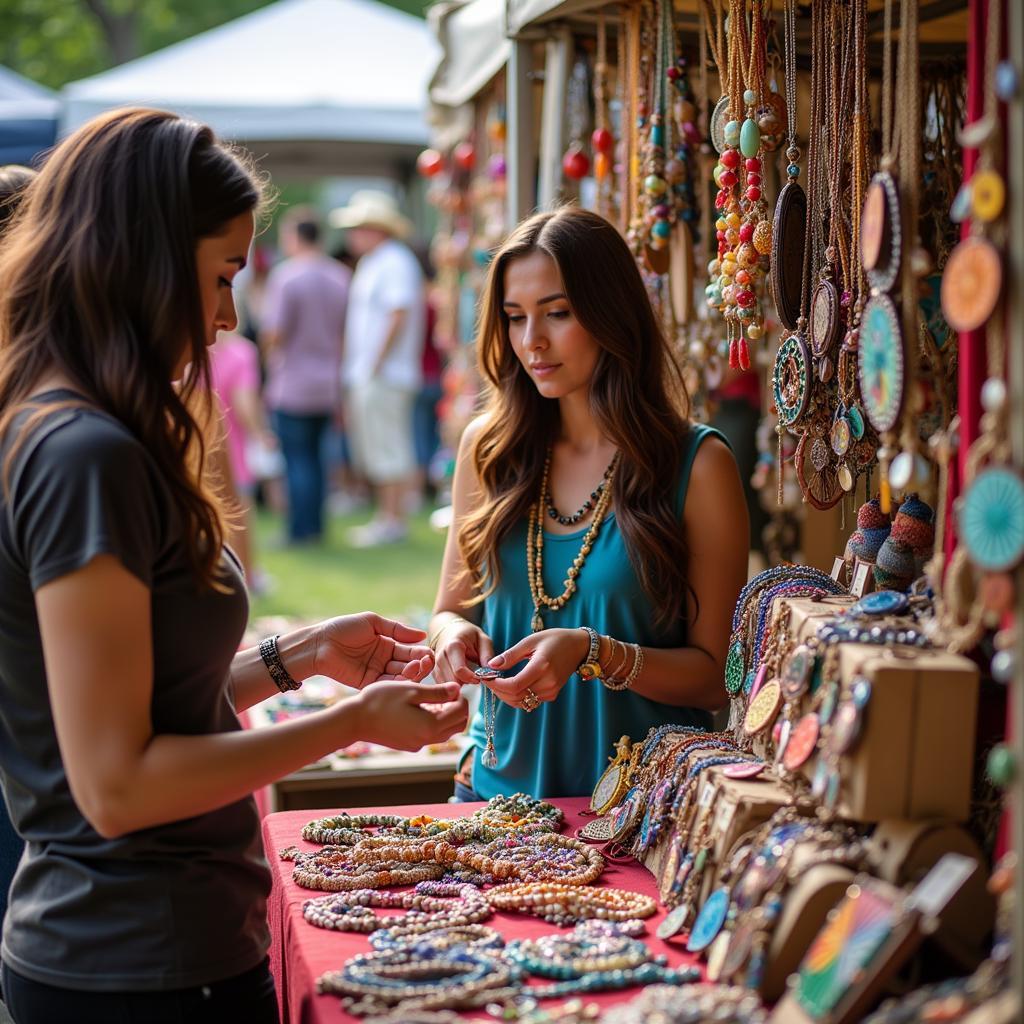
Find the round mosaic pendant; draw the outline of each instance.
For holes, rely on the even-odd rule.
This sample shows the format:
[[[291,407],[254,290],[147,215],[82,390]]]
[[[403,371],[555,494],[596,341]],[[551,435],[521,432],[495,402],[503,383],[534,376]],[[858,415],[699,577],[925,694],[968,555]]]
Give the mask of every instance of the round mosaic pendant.
[[[733,779],[749,779],[754,778],[762,774],[765,770],[767,766],[762,762],[758,761],[752,761],[728,765],[723,768],[723,774],[727,777]]]
[[[725,126],[730,119],[730,99],[729,95],[723,95],[715,106],[709,122],[709,132],[712,144],[717,153],[721,154],[726,149],[725,136]]]
[[[811,349],[816,358],[821,359],[831,353],[837,340],[840,326],[840,303],[838,291],[832,281],[826,279],[819,282],[814,291],[811,302],[809,332]]]
[[[1024,482],[1013,470],[997,466],[982,470],[975,478],[961,500],[958,518],[961,535],[972,562],[981,569],[991,572],[1001,572],[1014,568],[1024,557]]]
[[[789,427],[797,422],[806,412],[810,396],[810,385],[809,354],[805,343],[797,334],[791,334],[781,342],[777,355],[773,372],[773,395],[780,423]]]
[[[709,946],[722,929],[729,909],[729,889],[724,887],[716,890],[708,897],[695,922],[686,947],[689,952],[701,952]]]
[[[895,178],[887,172],[879,172],[873,177],[866,194],[861,223],[861,250],[862,260],[870,285],[880,292],[890,292],[898,278],[901,264],[902,246],[899,193]]]
[[[803,282],[803,269],[807,224],[807,200],[803,187],[792,181],[783,186],[776,204],[773,221],[770,278],[771,291],[781,323],[789,330],[795,330],[800,317]]]
[[[874,295],[864,309],[858,344],[858,371],[861,394],[868,420],[877,431],[884,432],[895,429],[903,406],[905,386],[905,353],[898,312],[887,295]]]
[[[773,723],[782,701],[782,693],[778,680],[772,680],[764,685],[761,690],[748,707],[744,720],[743,729],[747,736],[755,736]]]
[[[801,718],[794,729],[785,753],[783,762],[786,769],[790,771],[795,771],[808,761],[817,744],[820,728],[818,716],[812,712]]]
[[[679,933],[685,926],[689,913],[689,906],[684,904],[673,909],[656,928],[658,938],[666,940]]]
[[[800,644],[791,653],[784,664],[781,676],[781,683],[783,692],[786,698],[792,700],[797,699],[807,691],[815,664],[815,655],[812,649],[804,644]]]
[[[891,590],[883,590],[871,593],[860,599],[849,609],[848,614],[852,616],[867,615],[872,616],[895,615],[902,614],[909,609],[909,598],[902,592]]]
[[[830,432],[830,441],[833,452],[840,458],[846,456],[852,442],[852,435],[849,422],[845,416],[839,416],[833,422]]]
[[[1003,276],[1001,259],[998,250],[987,240],[977,237],[970,237],[959,243],[950,254],[943,272],[940,292],[942,311],[949,325],[955,330],[963,332],[979,329],[990,318],[1000,298]]]
[[[861,725],[861,713],[853,702],[843,702],[837,710],[833,722],[829,739],[830,745],[835,753],[839,755],[847,753],[852,750],[859,738]]]
[[[739,693],[743,686],[745,678],[745,658],[743,644],[738,641],[729,647],[725,668],[725,686],[727,691],[731,696]]]
[[[714,983],[718,981],[722,974],[723,966],[726,960],[731,943],[731,933],[722,930],[712,943],[708,952],[706,974],[707,981]]]

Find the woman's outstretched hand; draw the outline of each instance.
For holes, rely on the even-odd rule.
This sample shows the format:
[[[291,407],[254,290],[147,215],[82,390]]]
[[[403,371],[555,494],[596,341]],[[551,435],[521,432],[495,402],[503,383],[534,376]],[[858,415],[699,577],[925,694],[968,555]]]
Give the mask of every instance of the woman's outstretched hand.
[[[370,687],[356,695],[333,706],[347,712],[356,709],[355,731],[360,739],[396,749],[414,752],[429,744],[443,742],[464,729],[468,718],[468,703],[460,695],[460,685],[452,682],[441,684],[417,684],[409,682],[385,682]]]
[[[422,631],[370,612],[337,617],[321,622],[315,629],[312,673],[326,676],[358,689],[375,682],[400,680],[418,682],[427,676],[434,668],[434,655],[424,642],[426,634]]]

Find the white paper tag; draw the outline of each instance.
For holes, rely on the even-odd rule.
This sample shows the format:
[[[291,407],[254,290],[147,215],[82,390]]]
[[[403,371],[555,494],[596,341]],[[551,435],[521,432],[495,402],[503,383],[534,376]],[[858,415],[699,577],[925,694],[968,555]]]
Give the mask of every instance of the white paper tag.
[[[924,879],[920,882],[907,899],[906,906],[911,909],[915,909],[928,916],[938,916],[977,868],[977,862],[971,858],[957,853],[947,853],[937,863]]]
[[[833,565],[830,575],[834,581],[839,582],[842,574],[845,568],[845,560],[840,556],[836,556]]]
[[[870,563],[859,561],[858,560],[850,590],[853,595],[859,598],[864,596],[864,593],[868,579],[868,575],[871,567]]]
[[[716,790],[714,785],[709,779],[704,783],[699,797],[698,804],[699,808],[703,809],[707,809],[713,801]]]
[[[714,825],[714,831],[721,833],[726,834],[736,814],[737,803],[731,801],[722,803],[719,807]]]

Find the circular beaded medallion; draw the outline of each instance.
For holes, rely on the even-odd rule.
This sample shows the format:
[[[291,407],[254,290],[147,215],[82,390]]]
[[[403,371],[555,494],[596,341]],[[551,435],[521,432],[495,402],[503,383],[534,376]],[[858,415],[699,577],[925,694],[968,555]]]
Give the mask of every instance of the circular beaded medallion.
[[[770,278],[771,291],[782,325],[790,331],[795,330],[801,313],[804,253],[807,227],[807,200],[803,187],[791,180],[782,189],[776,204],[773,221]]]
[[[898,313],[887,295],[875,295],[868,302],[864,310],[858,342],[858,372],[862,398],[868,419],[877,432],[890,431],[897,425],[903,404],[905,385],[905,353]]]
[[[909,607],[909,600],[906,594],[892,590],[882,590],[866,595],[851,606],[847,614],[854,617],[864,615],[875,616],[904,614]]]
[[[743,644],[738,641],[730,646],[727,656],[725,668],[725,686],[728,693],[733,695],[739,693],[744,684],[745,676],[745,658]]]
[[[727,777],[733,779],[749,779],[754,778],[762,774],[765,770],[767,766],[762,762],[756,761],[749,761],[728,765],[723,768],[723,774]]]
[[[723,95],[714,107],[709,123],[709,132],[713,146],[720,155],[726,147],[725,138],[725,126],[730,119],[730,99],[729,95]]]
[[[720,979],[727,957],[731,942],[731,933],[722,930],[713,941],[708,952],[706,974],[707,981],[714,983]]]
[[[852,435],[849,420],[844,416],[838,416],[833,422],[830,432],[830,441],[833,452],[840,458],[844,457],[849,450],[852,440]]]
[[[772,680],[764,685],[761,690],[747,708],[743,726],[744,731],[747,736],[752,736],[756,735],[772,724],[777,714],[782,701],[782,694],[780,685],[777,680]]]
[[[684,927],[689,914],[689,906],[685,904],[673,909],[658,925],[656,931],[657,937],[663,940],[667,940],[680,932]]]
[[[800,644],[792,652],[787,659],[783,668],[781,676],[782,691],[787,699],[798,699],[808,688],[816,660],[814,652],[807,644]]]
[[[749,923],[743,922],[736,927],[732,934],[728,952],[720,976],[723,981],[730,979],[746,964],[753,946],[754,934],[753,926]]]
[[[725,887],[716,890],[709,896],[695,921],[686,947],[689,952],[700,952],[707,948],[722,929],[729,909],[729,889]]]
[[[839,311],[840,307],[838,291],[832,281],[826,279],[819,282],[814,291],[811,302],[809,331],[811,348],[815,357],[820,359],[831,353],[837,339],[840,325]]]
[[[578,837],[586,841],[600,843],[606,842],[611,839],[612,825],[611,819],[604,817],[600,817],[589,822],[580,829],[577,833]]]
[[[961,533],[971,561],[981,569],[991,572],[1000,572],[1012,569],[1024,558],[1024,482],[1012,469],[996,466],[981,471],[975,478],[961,500],[958,518]]]
[[[949,325],[957,331],[966,332],[979,328],[989,319],[996,307],[1001,293],[1003,276],[1001,259],[998,250],[987,240],[974,236],[961,241],[950,254],[943,272],[940,295],[942,310]]]
[[[808,761],[817,744],[820,728],[818,716],[812,712],[802,717],[794,729],[785,753],[783,762],[786,770],[795,771]]]
[[[901,264],[902,248],[899,193],[895,179],[890,173],[882,171],[873,177],[866,194],[861,223],[861,250],[862,260],[870,285],[880,292],[890,292],[898,278]]]
[[[625,781],[626,764],[622,762],[613,763],[604,772],[596,785],[592,795],[590,809],[598,814],[604,814],[615,804],[622,792]]]
[[[841,755],[851,751],[859,738],[861,723],[861,713],[853,702],[844,702],[838,708],[835,715],[830,735],[830,744],[835,753]]]
[[[772,382],[774,399],[779,420],[782,425],[789,426],[797,422],[806,412],[810,395],[809,353],[803,340],[797,334],[791,334],[781,342],[775,361]]]

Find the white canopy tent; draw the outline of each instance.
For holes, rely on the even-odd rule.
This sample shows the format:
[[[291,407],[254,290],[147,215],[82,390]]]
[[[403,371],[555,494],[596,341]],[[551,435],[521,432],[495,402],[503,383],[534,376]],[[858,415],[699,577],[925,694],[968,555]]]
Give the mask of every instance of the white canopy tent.
[[[428,82],[439,58],[439,49],[424,21],[373,0],[280,0],[272,5],[163,50],[67,86],[61,95],[65,105],[62,130],[69,131],[102,111],[122,105],[145,104],[173,110],[210,124],[220,135],[245,143],[274,174],[289,176],[391,173],[400,177],[428,138],[426,111]]]
[[[0,65],[0,165],[8,163],[30,163],[43,151],[52,146],[55,138],[59,104],[55,93]]]

